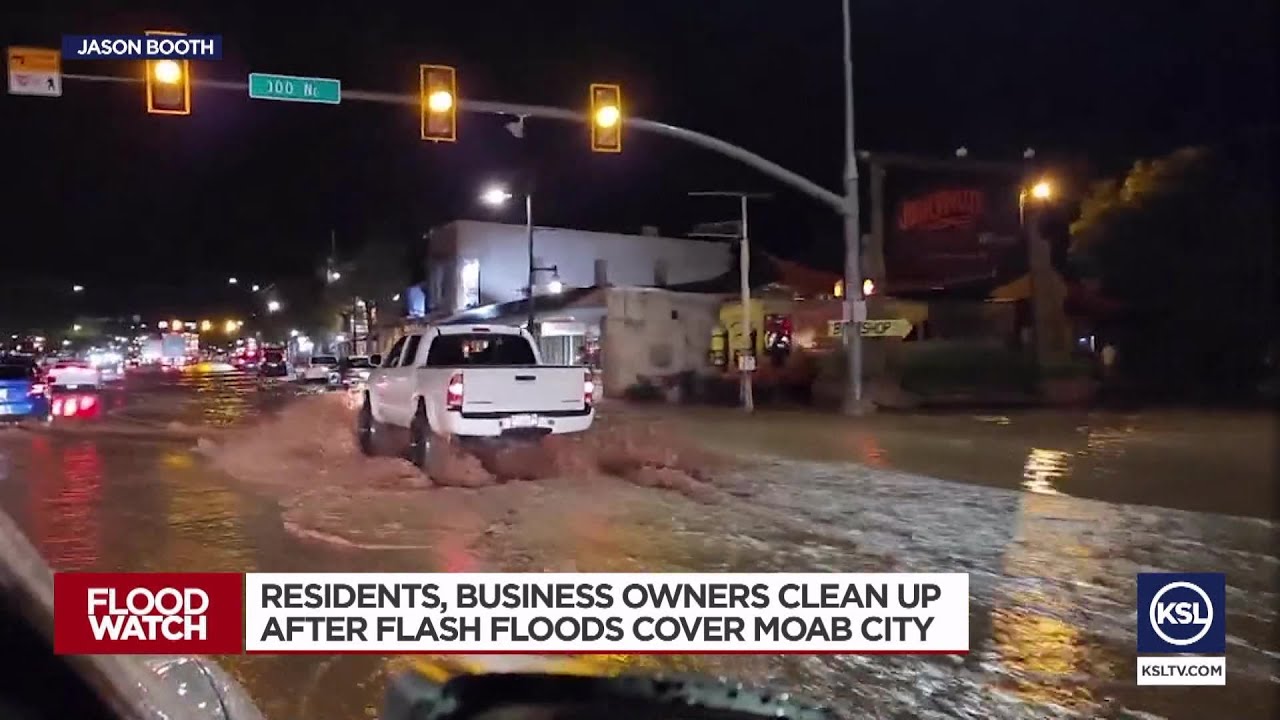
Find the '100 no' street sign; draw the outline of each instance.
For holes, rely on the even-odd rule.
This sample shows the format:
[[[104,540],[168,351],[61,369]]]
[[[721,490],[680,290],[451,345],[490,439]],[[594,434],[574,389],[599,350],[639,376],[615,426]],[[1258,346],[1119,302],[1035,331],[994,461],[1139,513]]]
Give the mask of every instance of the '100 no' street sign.
[[[331,104],[339,104],[341,97],[341,81],[336,79],[255,73],[250,73],[249,78],[249,96],[254,99]]]

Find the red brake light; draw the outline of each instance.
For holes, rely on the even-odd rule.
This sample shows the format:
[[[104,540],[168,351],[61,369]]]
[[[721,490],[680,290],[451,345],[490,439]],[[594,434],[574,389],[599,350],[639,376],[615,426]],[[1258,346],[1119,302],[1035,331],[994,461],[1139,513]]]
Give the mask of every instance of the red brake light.
[[[96,397],[89,395],[72,396],[64,397],[54,397],[51,406],[52,415],[64,417],[83,417],[92,415],[95,411],[97,406]]]
[[[594,399],[595,385],[591,371],[584,372],[583,395],[584,406],[589,408],[593,405]]]
[[[450,411],[460,411],[463,405],[464,389],[463,372],[454,372],[450,378],[446,395],[446,409]]]

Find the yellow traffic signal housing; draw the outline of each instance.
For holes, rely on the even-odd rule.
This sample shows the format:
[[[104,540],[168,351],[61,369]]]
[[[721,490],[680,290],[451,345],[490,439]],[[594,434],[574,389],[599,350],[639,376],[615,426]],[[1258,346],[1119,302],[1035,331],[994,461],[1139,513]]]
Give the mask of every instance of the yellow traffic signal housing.
[[[591,148],[593,152],[618,153],[622,152],[622,103],[620,86],[613,84],[591,84],[590,89],[590,106]]]
[[[437,65],[420,65],[420,87],[421,139],[439,142],[455,142],[457,138],[456,113],[457,109],[456,72],[454,67]]]
[[[174,115],[191,115],[191,85],[190,62],[186,60],[145,60],[147,112],[151,114]],[[183,36],[187,33],[165,31],[146,31],[147,35]]]

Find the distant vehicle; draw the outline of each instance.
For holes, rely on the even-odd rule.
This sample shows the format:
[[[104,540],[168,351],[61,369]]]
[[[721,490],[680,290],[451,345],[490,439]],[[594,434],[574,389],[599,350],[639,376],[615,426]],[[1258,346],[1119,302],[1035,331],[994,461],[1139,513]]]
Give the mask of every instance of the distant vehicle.
[[[289,377],[290,373],[289,365],[283,353],[275,350],[269,350],[263,353],[262,361],[258,368],[259,376],[266,378],[272,378],[279,377],[284,378]]]
[[[336,383],[340,378],[338,357],[331,355],[314,355],[298,373],[298,379],[304,382],[327,382]]]
[[[424,467],[430,443],[437,437],[455,437],[465,442],[504,439],[522,439],[587,431],[594,419],[594,384],[590,370],[582,366],[544,366],[532,337],[520,328],[508,326],[455,326],[451,324],[404,336],[394,344],[383,363],[375,355],[376,370],[370,374],[356,428],[363,453],[373,454],[375,429],[379,425],[408,430],[412,460]]]
[[[49,414],[49,388],[42,375],[42,371],[35,362],[21,361],[17,359],[3,358],[0,362],[0,420],[11,420],[29,418],[47,418]]]
[[[102,382],[115,382],[123,379],[124,373],[124,359],[119,353],[113,352],[93,353],[89,359],[90,365],[100,370]]]
[[[101,372],[87,361],[66,359],[56,361],[49,370],[47,376],[47,382],[50,387],[57,390],[96,389],[103,384]]]
[[[180,333],[166,333],[161,336],[161,362],[165,369],[179,369],[188,364],[188,345],[185,336]]]
[[[368,356],[353,356],[348,358],[340,364],[343,384],[349,386],[359,385],[366,382],[374,368]]]

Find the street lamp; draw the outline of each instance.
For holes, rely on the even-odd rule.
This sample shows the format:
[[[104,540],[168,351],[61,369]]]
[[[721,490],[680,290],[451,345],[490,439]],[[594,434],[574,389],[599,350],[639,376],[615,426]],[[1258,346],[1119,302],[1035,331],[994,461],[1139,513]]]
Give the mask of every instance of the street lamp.
[[[558,269],[554,266],[546,268],[535,267],[533,236],[534,232],[532,216],[532,193],[526,191],[524,195],[525,201],[525,219],[528,255],[528,276],[527,323],[529,331],[533,333],[536,320],[535,297],[536,273],[540,271],[550,271],[557,274],[548,286],[552,293],[559,293],[563,287],[558,278]],[[481,201],[493,207],[503,206],[514,195],[500,186],[491,186],[480,195]]]
[[[496,185],[488,188],[481,193],[480,200],[487,205],[494,207],[500,207],[514,196],[504,188]]]
[[[238,284],[238,279],[233,276],[228,278],[228,284],[233,285],[234,285]]]
[[[270,313],[274,313],[280,311],[281,307],[281,303],[276,300],[270,300],[267,304],[267,311]]]
[[[559,294],[563,289],[563,284],[559,277],[557,272],[548,283],[548,289],[551,294]]]
[[[328,275],[328,281],[331,283],[336,282],[341,279],[342,276],[341,273],[335,270],[331,270]]]
[[[1019,193],[1019,221],[1021,226],[1025,226],[1025,219],[1027,199],[1030,198],[1039,202],[1046,202],[1052,199],[1055,193],[1053,183],[1047,179],[1041,179],[1029,187],[1021,189]]]
[[[77,284],[72,286],[72,293],[81,293],[85,291],[85,286]]]
[[[254,292],[258,292],[260,289],[260,285],[254,283],[251,287],[251,291]]]

